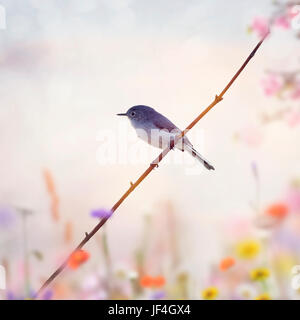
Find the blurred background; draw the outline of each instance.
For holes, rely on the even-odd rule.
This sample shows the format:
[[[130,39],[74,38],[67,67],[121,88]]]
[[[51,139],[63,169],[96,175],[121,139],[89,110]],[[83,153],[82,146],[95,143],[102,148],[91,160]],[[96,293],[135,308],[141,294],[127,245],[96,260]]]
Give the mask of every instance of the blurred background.
[[[0,149],[0,263],[6,271],[6,290],[0,290],[1,299],[29,299],[106,212],[139,176],[160,151],[138,141],[128,121],[114,116],[137,104],[149,105],[165,115],[182,128],[189,124],[220,92],[271,25],[271,34],[225,97],[188,135],[194,144],[215,167],[215,171],[205,171],[197,163],[188,171],[189,164],[164,159],[158,168],[137,188],[89,243],[70,262],[67,268],[39,298],[48,299],[299,299],[300,229],[300,108],[299,3],[254,0],[202,1],[72,0],[65,2],[54,0],[0,0],[1,9],[0,52]],[[120,156],[120,148],[127,151],[125,157]]]

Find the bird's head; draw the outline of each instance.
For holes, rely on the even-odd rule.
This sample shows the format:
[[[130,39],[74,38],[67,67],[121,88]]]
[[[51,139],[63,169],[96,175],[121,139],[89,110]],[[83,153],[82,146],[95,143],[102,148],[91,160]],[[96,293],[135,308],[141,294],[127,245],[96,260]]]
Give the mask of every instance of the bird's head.
[[[120,113],[116,115],[121,116],[127,116],[129,120],[133,121],[134,122],[142,122],[147,120],[152,113],[153,113],[154,109],[150,107],[142,105],[137,105],[132,107],[125,113]]]

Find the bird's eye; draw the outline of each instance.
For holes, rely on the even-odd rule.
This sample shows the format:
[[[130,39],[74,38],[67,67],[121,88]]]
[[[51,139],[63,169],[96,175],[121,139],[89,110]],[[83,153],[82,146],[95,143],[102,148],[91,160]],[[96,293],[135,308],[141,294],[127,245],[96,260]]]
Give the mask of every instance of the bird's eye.
[[[131,111],[131,116],[134,117],[136,113],[133,111],[132,113]]]

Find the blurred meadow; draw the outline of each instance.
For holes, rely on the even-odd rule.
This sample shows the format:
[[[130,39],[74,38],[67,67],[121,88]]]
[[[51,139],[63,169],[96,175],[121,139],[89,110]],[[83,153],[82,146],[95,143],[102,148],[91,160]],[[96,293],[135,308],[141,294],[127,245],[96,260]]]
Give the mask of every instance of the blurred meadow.
[[[115,115],[137,104],[149,105],[165,115],[181,128],[189,124],[220,92],[271,25],[271,34],[222,101],[188,134],[195,146],[217,168],[213,172],[203,170],[199,164],[168,161],[169,155],[129,197],[85,247],[70,259],[67,269],[43,293],[40,299],[300,299],[300,64],[300,13],[300,2],[259,0],[190,0],[147,1],[143,0],[0,0],[1,11],[0,34],[0,151],[0,263],[6,272],[6,289],[0,287],[0,299],[30,299],[49,276],[111,207],[160,152],[137,139],[128,121]]]

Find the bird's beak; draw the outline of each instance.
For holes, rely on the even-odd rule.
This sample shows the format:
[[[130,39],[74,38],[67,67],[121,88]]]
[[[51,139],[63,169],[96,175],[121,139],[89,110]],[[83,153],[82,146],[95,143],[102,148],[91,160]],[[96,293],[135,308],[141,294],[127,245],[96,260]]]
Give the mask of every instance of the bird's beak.
[[[120,116],[127,116],[127,114],[125,113],[120,113],[116,115]]]

